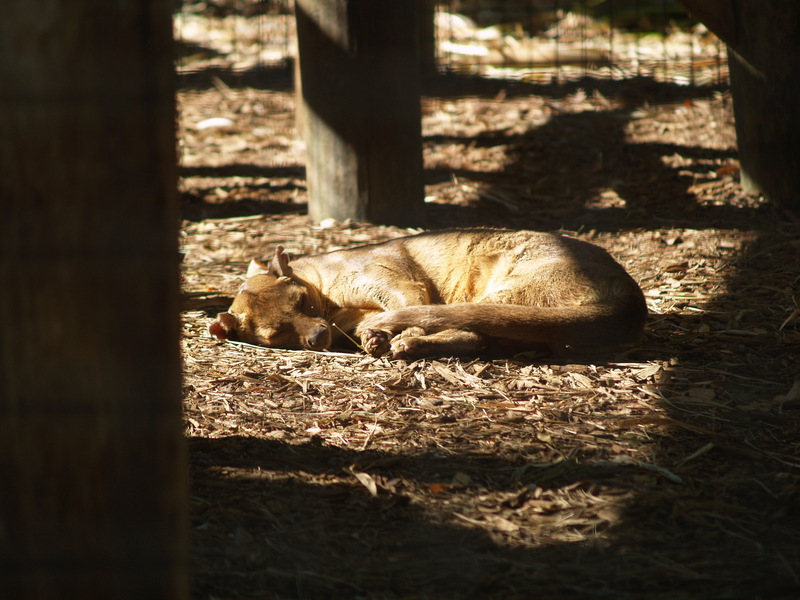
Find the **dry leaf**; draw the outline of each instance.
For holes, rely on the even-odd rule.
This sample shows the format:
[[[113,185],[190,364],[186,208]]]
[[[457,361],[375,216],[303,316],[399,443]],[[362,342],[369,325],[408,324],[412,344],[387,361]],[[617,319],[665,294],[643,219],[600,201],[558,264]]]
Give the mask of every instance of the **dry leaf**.
[[[353,471],[352,473],[365,488],[366,488],[372,497],[377,497],[378,493],[378,489],[377,484],[373,477],[367,473],[363,472],[359,472]]]
[[[443,377],[447,382],[456,385],[458,385],[462,383],[458,377],[453,372],[440,362],[436,361],[432,361],[431,366],[436,373]]]
[[[519,529],[519,525],[505,518],[498,516],[494,516],[486,519],[489,523],[494,528],[499,531],[506,532],[514,532]]]
[[[635,372],[633,375],[634,378],[639,381],[643,381],[648,379],[656,375],[662,368],[661,363],[653,363]]]
[[[774,401],[783,404],[800,400],[800,378],[795,380],[793,385],[786,395],[779,395],[775,396]]]
[[[454,485],[465,486],[469,486],[472,480],[470,476],[463,472],[459,472],[454,475],[452,482]]]
[[[689,262],[685,260],[684,262],[671,265],[666,267],[664,270],[669,273],[685,273],[689,268]]]
[[[432,483],[427,485],[430,492],[434,494],[442,494],[447,492],[450,486],[444,484],[438,483]]]
[[[571,372],[570,376],[577,385],[575,386],[577,387],[590,389],[596,387],[596,384],[588,377],[580,373]]]

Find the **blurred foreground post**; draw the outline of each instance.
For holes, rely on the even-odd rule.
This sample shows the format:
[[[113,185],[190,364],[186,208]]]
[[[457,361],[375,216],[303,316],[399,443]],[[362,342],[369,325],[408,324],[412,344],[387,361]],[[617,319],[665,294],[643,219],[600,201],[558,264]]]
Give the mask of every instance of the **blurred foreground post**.
[[[0,309],[3,325],[0,334],[0,594],[2,598],[140,600],[187,598],[184,452],[181,433],[174,82],[171,3],[154,0],[14,0],[5,6],[0,24]]]

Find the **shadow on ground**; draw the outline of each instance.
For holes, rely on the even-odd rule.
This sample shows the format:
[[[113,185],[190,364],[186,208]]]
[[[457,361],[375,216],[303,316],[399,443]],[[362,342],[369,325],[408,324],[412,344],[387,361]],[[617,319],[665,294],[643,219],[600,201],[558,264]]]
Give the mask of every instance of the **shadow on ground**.
[[[597,543],[556,541],[537,548],[514,548],[465,521],[463,528],[444,521],[453,508],[445,498],[422,505],[410,503],[399,482],[426,485],[450,482],[458,472],[476,476],[475,494],[501,492],[509,494],[507,502],[521,504],[538,489],[534,478],[520,473],[522,466],[485,456],[398,455],[343,450],[313,443],[297,446],[249,438],[192,440],[191,453],[196,501],[194,547],[201,555],[202,571],[195,573],[195,586],[207,597],[509,598],[796,598],[796,516],[787,529],[786,505],[746,479],[733,484],[725,474],[683,483],[695,489],[690,494],[663,478],[637,477],[634,468],[589,469],[575,465],[543,484],[541,488],[575,486],[590,493],[608,485],[634,493],[631,505],[597,524],[598,534],[613,525],[613,537],[603,536]],[[745,496],[768,517],[758,530],[742,530],[726,506],[731,495]],[[211,525],[232,532],[225,546],[204,544],[204,527]],[[347,472],[366,470],[382,484],[375,498]],[[533,545],[540,532],[528,531]],[[300,471],[305,475],[302,482],[291,474]],[[334,527],[328,516],[335,512]],[[708,488],[716,490],[712,500]]]

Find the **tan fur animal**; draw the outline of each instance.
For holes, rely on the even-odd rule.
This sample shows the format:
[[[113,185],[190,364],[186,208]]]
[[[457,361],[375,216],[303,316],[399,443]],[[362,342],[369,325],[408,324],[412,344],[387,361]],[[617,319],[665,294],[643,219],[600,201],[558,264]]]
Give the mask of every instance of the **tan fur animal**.
[[[589,243],[561,235],[528,231],[466,229],[425,233],[371,245],[300,258],[291,262],[279,245],[271,263],[251,262],[247,279],[227,312],[221,313],[208,329],[213,336],[272,347],[323,350],[344,341],[343,333],[359,338],[365,351],[375,356],[389,354],[395,358],[500,352],[508,354],[524,350],[594,352],[638,341],[648,315],[644,297],[638,285],[606,251]]]

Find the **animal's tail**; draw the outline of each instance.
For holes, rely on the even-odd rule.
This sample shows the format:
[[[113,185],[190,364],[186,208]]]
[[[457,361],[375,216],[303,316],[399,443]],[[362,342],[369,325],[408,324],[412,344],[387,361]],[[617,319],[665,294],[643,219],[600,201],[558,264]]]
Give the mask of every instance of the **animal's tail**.
[[[458,329],[474,331],[491,338],[515,342],[519,344],[544,345],[558,351],[567,347],[580,351],[586,351],[634,343],[641,337],[647,316],[647,309],[643,298],[633,297],[624,302],[593,304],[563,307],[535,307],[519,305],[490,303],[458,303],[454,304],[413,306],[381,314],[378,318],[386,320],[397,331],[410,327],[419,326],[429,333],[452,329]]]

